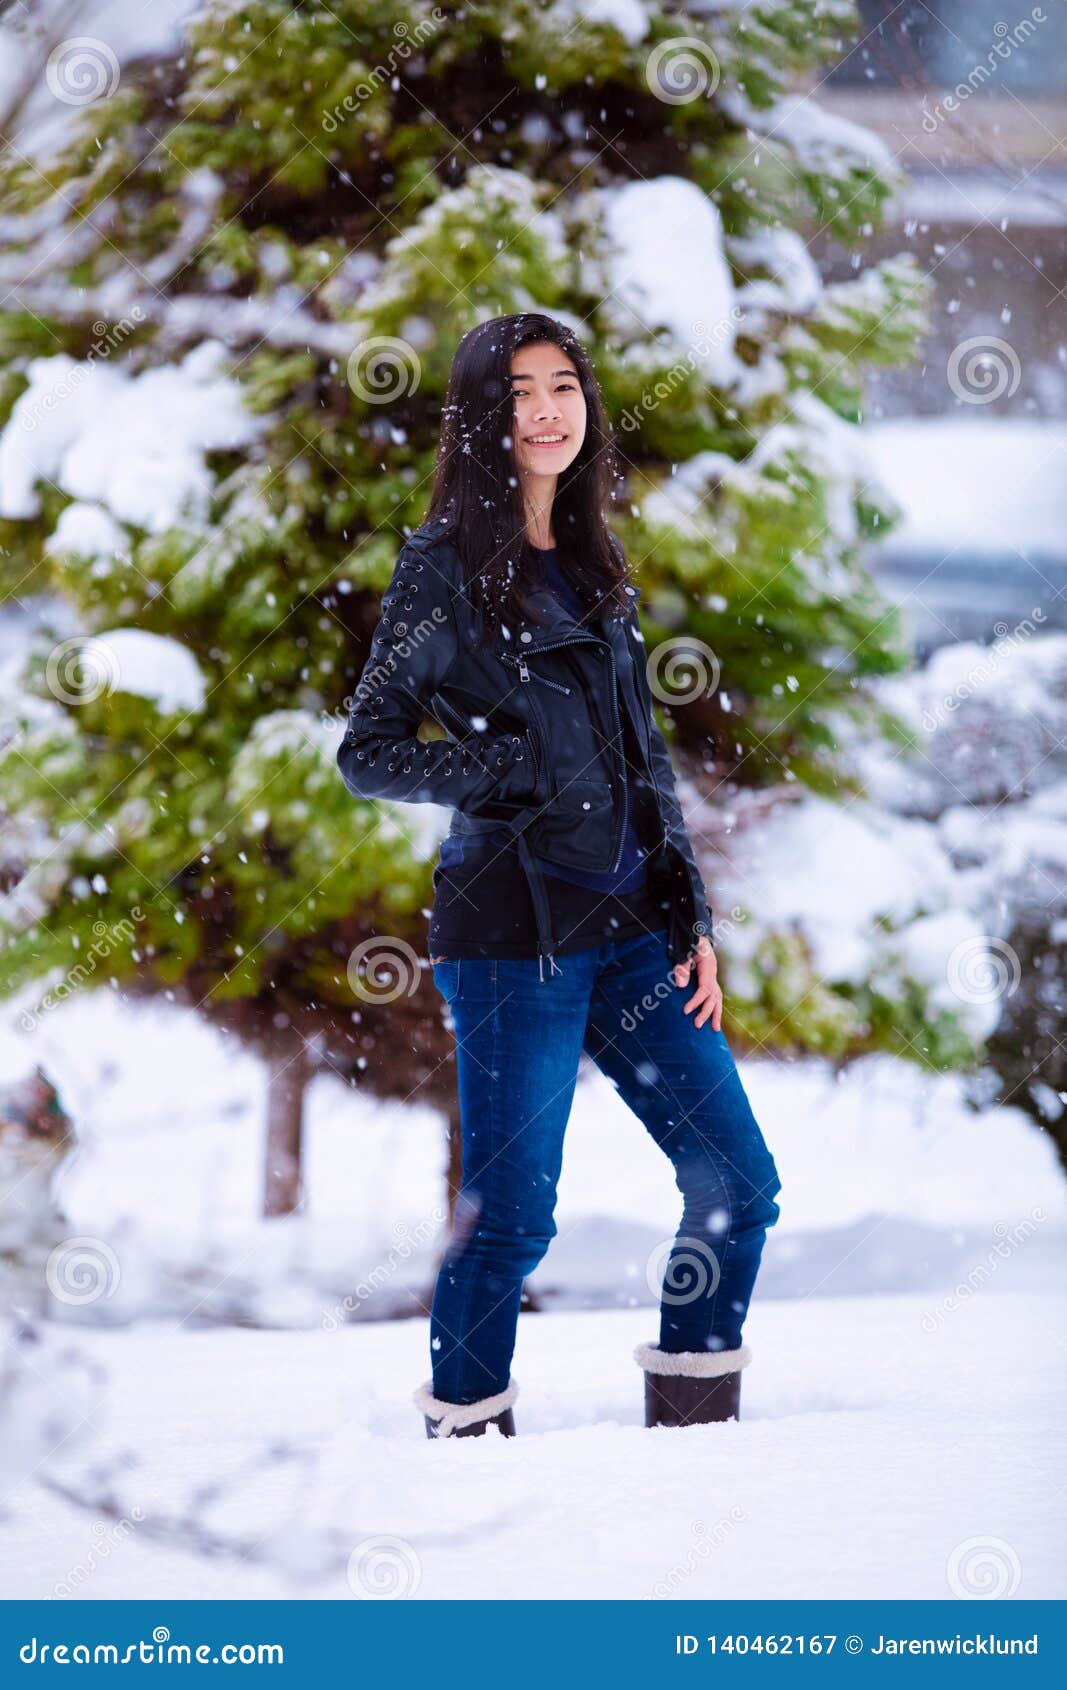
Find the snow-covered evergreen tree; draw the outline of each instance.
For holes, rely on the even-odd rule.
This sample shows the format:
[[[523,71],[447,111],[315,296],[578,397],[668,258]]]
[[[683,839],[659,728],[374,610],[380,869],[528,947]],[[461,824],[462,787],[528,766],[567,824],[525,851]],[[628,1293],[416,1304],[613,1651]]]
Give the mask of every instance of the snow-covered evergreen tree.
[[[334,749],[401,538],[423,518],[445,379],[459,335],[486,315],[543,307],[572,321],[591,347],[617,430],[623,476],[614,520],[645,590],[645,633],[670,728],[715,802],[737,787],[789,779],[831,796],[843,788],[834,735],[843,718],[892,733],[866,683],[903,665],[899,628],[864,567],[860,550],[892,517],[871,494],[857,445],[864,368],[911,355],[921,328],[924,284],[907,256],[865,269],[858,251],[894,181],[876,140],[797,94],[855,31],[852,0],[477,0],[336,0],[330,7],[270,0],[206,0],[180,53],[122,68],[44,157],[13,149],[0,162],[5,215],[0,320],[0,544],[7,594],[43,597],[47,615],[28,664],[3,677],[5,894],[0,910],[6,990],[65,979],[168,993],[221,1013],[282,1052],[277,1085],[311,1044],[371,1068],[380,999],[392,1020],[414,984],[435,839],[421,812],[354,805],[335,774]],[[824,286],[804,240],[818,229],[858,245],[854,280]],[[388,933],[399,978],[383,993],[350,965],[358,940]],[[298,1139],[298,1102],[278,1105],[282,1160]]]

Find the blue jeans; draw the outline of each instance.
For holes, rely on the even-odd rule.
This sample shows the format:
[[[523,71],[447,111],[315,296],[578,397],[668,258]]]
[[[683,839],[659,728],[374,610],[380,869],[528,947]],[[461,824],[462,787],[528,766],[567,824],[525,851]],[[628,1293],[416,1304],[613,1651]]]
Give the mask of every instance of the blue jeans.
[[[752,1112],[724,1035],[682,1010],[695,985],[676,986],[660,932],[602,944],[557,958],[562,971],[541,982],[537,960],[445,959],[433,963],[433,978],[454,1020],[464,1171],[452,1231],[437,1277],[430,1324],[433,1395],[455,1404],[471,1403],[504,1390],[509,1382],[523,1281],[543,1258],[557,1230],[553,1217],[565,1133],[583,1047],[670,1158],[684,1204],[677,1238],[664,1241],[659,1345],[670,1352],[737,1349],[768,1227],[779,1218],[777,1170]]]

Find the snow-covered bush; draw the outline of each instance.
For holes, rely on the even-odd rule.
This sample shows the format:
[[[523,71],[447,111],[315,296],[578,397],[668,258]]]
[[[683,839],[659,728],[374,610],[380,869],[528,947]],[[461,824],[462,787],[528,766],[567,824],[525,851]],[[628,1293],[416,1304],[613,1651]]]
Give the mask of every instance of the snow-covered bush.
[[[4,686],[4,803],[14,820],[0,921],[8,989],[63,975],[104,936],[98,979],[212,1005],[244,999],[261,1034],[340,1042],[342,1059],[366,1064],[372,1043],[346,964],[358,937],[377,926],[408,946],[421,940],[434,844],[445,820],[353,803],[336,774],[332,753],[402,535],[423,518],[447,369],[458,337],[478,319],[531,306],[553,310],[582,329],[601,375],[620,442],[616,521],[643,586],[649,660],[679,632],[709,648],[722,667],[722,687],[676,712],[681,736],[706,765],[749,784],[790,776],[826,794],[839,789],[832,720],[853,714],[875,733],[891,726],[868,683],[905,663],[898,630],[872,586],[860,549],[891,513],[870,494],[855,451],[865,368],[913,351],[925,290],[907,259],[884,262],[825,288],[803,248],[813,219],[858,242],[896,181],[887,156],[858,131],[828,124],[797,90],[857,24],[851,2],[576,6],[540,0],[293,7],[284,0],[209,0],[186,22],[187,42],[135,66],[50,140],[45,165],[17,148],[0,158],[5,215],[0,332],[0,586],[65,607]],[[382,1075],[407,1092],[412,1078],[391,1047]]]
[[[996,1026],[999,1011],[984,994],[968,989],[968,981],[987,950],[987,930],[967,905],[964,888],[932,823],[900,817],[859,798],[843,805],[783,787],[775,803],[750,809],[743,797],[732,807],[728,857],[718,876],[728,907],[728,990],[741,1031],[756,1046],[817,1050],[836,1060],[879,1048],[938,1069],[967,1063]]]

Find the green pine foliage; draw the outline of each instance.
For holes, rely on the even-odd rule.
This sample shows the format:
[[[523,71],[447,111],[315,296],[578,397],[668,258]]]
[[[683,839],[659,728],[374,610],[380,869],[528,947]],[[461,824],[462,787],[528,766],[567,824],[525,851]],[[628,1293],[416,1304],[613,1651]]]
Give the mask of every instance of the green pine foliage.
[[[488,315],[541,307],[572,320],[588,340],[618,427],[623,478],[615,520],[645,591],[647,646],[683,632],[714,650],[729,700],[707,716],[677,712],[678,735],[719,777],[840,789],[833,726],[845,714],[892,734],[865,684],[905,663],[899,629],[862,564],[861,547],[893,520],[841,442],[862,411],[864,371],[912,355],[924,321],[925,283],[905,256],[798,300],[778,272],[782,239],[821,227],[858,242],[894,185],[891,171],[854,135],[812,135],[777,115],[779,102],[845,45],[857,22],[849,0],[688,8],[649,0],[645,33],[586,16],[576,0],[342,0],[323,8],[271,0],[205,0],[183,50],[162,63],[125,68],[118,92],[90,107],[48,157],[0,159],[11,252],[31,252],[52,206],[81,236],[0,307],[0,424],[30,385],[33,358],[95,359],[102,325],[126,324],[103,361],[132,379],[218,339],[257,431],[239,447],[211,449],[209,505],[154,533],[127,521],[120,553],[89,558],[50,543],[71,490],[44,476],[38,512],[0,521],[0,583],[9,594],[57,594],[69,613],[3,697],[5,804],[14,820],[3,925],[6,988],[64,973],[99,933],[109,937],[100,980],[147,980],[194,995],[350,1006],[345,963],[355,935],[372,928],[420,940],[432,852],[419,817],[352,802],[335,771],[334,748],[401,538],[423,519],[447,368],[459,335]],[[663,323],[619,325],[600,200],[605,188],[670,176],[694,182],[718,207],[734,298],[764,287],[730,328],[737,381],[717,382]],[[95,701],[56,697],[48,651],[72,625],[84,637],[134,627],[176,643],[196,660],[206,702],[172,710],[113,686]],[[665,98],[648,67],[681,37],[700,44],[697,67],[715,83],[695,98]],[[848,1048],[853,1009],[831,990],[798,1035],[809,1048]]]

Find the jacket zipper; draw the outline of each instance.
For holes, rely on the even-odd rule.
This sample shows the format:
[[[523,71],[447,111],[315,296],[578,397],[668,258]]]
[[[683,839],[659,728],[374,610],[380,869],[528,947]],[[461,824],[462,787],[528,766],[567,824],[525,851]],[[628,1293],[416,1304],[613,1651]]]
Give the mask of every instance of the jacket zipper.
[[[646,768],[650,777],[661,834],[661,849],[668,845],[668,834],[663,818],[662,795],[653,765],[650,740],[651,729],[644,723],[649,744],[646,754]],[[519,670],[520,681],[527,683],[532,676],[543,683],[568,693],[572,690],[529,670],[523,657],[506,652],[500,654],[502,661],[514,664]],[[565,645],[584,642],[600,645],[607,644],[594,635],[579,634],[564,637],[533,647],[530,653],[555,649]],[[609,872],[614,872],[621,859],[628,809],[628,788],[623,769],[623,820],[614,862]],[[612,715],[617,734],[619,732],[617,681],[612,696]],[[651,706],[645,703],[640,687],[635,680],[634,689],[639,705],[643,704],[650,716]],[[617,763],[623,761],[620,751],[615,759]]]
[[[657,816],[660,825],[661,841],[660,850],[664,847],[678,849],[671,846],[667,828],[663,818],[663,810],[661,792],[653,764],[651,753],[651,728],[646,735],[649,739],[649,747],[646,756],[646,767],[651,780],[655,799]],[[651,724],[651,703],[646,703],[640,687],[635,680],[635,693],[640,704],[644,705],[643,718],[646,713]],[[694,904],[694,919],[700,919],[700,911],[695,899],[695,893],[690,885],[690,894]],[[686,877],[688,885],[689,879],[688,873]]]
[[[623,798],[620,828],[614,859],[607,872],[614,873],[621,860],[628,816],[628,785],[624,765],[621,749],[621,725],[618,714],[617,679],[612,688],[611,713],[614,730],[616,775],[621,781]],[[517,666],[522,683],[534,678],[545,684],[568,694],[572,689],[528,669],[524,655],[501,653],[502,659]],[[599,646],[606,646],[611,656],[611,646],[592,634],[577,634],[542,643],[531,648],[530,655],[576,643],[592,643]],[[653,774],[653,784],[655,789],[655,778]]]
[[[622,745],[622,733],[618,710],[618,682],[614,675],[614,665],[613,674],[614,683],[612,688],[611,709],[615,742],[617,746],[616,763],[621,766],[621,780],[623,801],[619,837],[614,860],[608,872],[615,873],[620,863],[625,840],[628,815],[628,782]]]
[[[662,837],[660,848],[668,843],[667,829],[663,821],[663,813],[661,793],[653,764],[651,738],[652,726],[651,703],[646,701],[640,685],[635,676],[633,683],[634,695],[639,707],[647,748],[645,752],[647,772],[650,778]],[[631,661],[636,671],[636,662],[631,654]]]
[[[518,667],[520,681],[526,683],[533,679],[562,693],[569,695],[572,689],[567,685],[553,681],[547,677],[541,675],[535,671],[531,672],[526,664],[525,657],[518,656],[508,653],[502,655],[502,661],[514,664]]]

